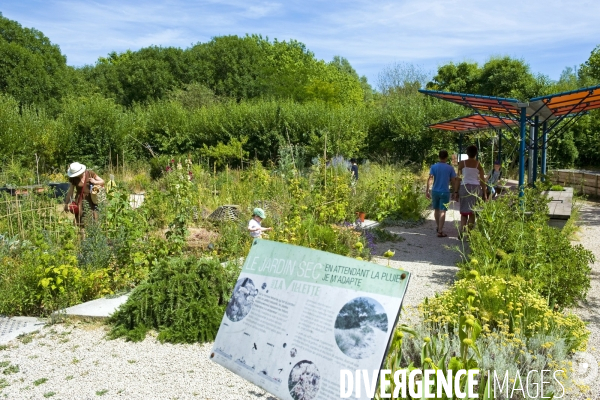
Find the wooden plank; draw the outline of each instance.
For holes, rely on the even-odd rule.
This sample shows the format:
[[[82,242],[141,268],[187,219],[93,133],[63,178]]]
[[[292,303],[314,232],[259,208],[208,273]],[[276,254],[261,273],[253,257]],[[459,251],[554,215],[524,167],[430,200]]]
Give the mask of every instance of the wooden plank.
[[[568,179],[568,175],[570,175],[566,172],[562,172],[562,171],[558,173],[558,179],[561,181],[566,181]]]
[[[585,174],[584,177],[583,182],[585,186],[589,186],[594,187],[597,185],[597,175]]]

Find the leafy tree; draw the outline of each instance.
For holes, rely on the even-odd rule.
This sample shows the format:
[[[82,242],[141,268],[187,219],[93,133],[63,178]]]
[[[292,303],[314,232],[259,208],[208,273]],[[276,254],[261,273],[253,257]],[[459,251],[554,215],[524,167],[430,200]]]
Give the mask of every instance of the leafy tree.
[[[185,99],[186,107],[197,107],[190,103],[190,96],[199,96],[198,89],[202,86],[210,90],[218,97],[227,97],[239,101],[261,97],[269,97],[299,101],[319,100],[329,103],[341,104],[362,102],[370,90],[365,78],[359,78],[347,60],[340,58],[331,63],[320,61],[298,41],[270,41],[259,35],[240,37],[233,35],[217,37],[206,43],[199,43],[186,50],[174,48],[148,47],[135,52],[113,53],[99,59],[95,66],[86,66],[79,71],[105,96],[113,98],[121,105],[130,106],[135,103],[148,103],[177,93],[181,100]],[[205,99],[212,97],[201,95]],[[190,89],[196,90],[192,95]]]
[[[18,23],[3,17],[0,13],[0,89],[3,93],[10,94],[22,105],[33,104],[47,108],[52,111],[56,111],[60,100],[71,89],[70,80],[71,72],[66,63],[66,58],[62,55],[58,46],[51,43],[49,39],[36,29],[30,28],[24,28]]]
[[[346,58],[335,55],[330,65],[334,66],[342,72],[346,73],[359,81],[362,89],[364,98],[362,99],[366,102],[372,100],[374,91],[370,84],[369,84],[366,76],[359,76],[355,69],[351,65],[349,61]]]
[[[259,79],[261,71],[261,63],[263,59],[264,47],[268,45],[268,41],[257,35],[247,36],[241,38],[236,35],[214,37],[210,42],[203,44],[197,44],[188,50],[188,56],[193,67],[188,73],[189,79],[204,84],[213,90],[217,95],[231,97],[237,99],[257,97],[261,91]]]
[[[564,92],[568,91],[575,90],[580,87],[580,83],[578,80],[577,72],[575,68],[570,67],[566,67],[561,73],[560,77],[558,81],[549,85],[550,87],[551,93],[555,93]]]
[[[311,77],[315,75],[314,66],[315,61],[313,53],[307,50],[306,46],[298,41],[292,40],[288,42],[275,40],[267,53],[262,63],[260,80],[264,89],[264,94],[269,97],[291,99],[298,101],[304,101],[310,96],[307,92],[307,85],[309,85]]]
[[[358,104],[362,102],[364,98],[364,93],[360,82],[357,78],[338,68],[334,65],[325,63],[321,61],[314,64],[308,82],[304,88],[304,96],[306,100],[319,100],[335,104]]]
[[[592,51],[588,60],[581,65],[579,72],[579,76],[582,81],[586,83],[585,86],[588,86],[600,82],[600,45],[598,45]]]
[[[427,85],[427,89],[504,97],[517,98],[523,100],[542,94],[548,83],[548,78],[542,75],[536,77],[530,72],[530,68],[523,60],[506,57],[492,57],[480,68],[476,62],[463,62],[458,64],[450,63],[439,67],[437,74]]]
[[[434,90],[455,92],[464,93],[480,93],[480,85],[482,72],[477,63],[464,61],[458,64],[450,63],[439,67],[437,74],[427,85],[427,89]]]
[[[100,58],[94,67],[89,66],[82,69],[84,76],[97,87],[103,95],[114,98],[117,103],[126,106],[130,106],[134,103],[143,103],[164,98],[171,91],[181,87],[187,74],[187,67],[184,61],[183,50],[171,47],[166,48],[153,46],[142,49],[136,52],[127,51],[119,54],[113,52],[104,58]]]
[[[509,57],[493,57],[483,65],[479,79],[479,93],[492,96],[521,98],[523,100],[529,99],[539,93],[536,89],[536,81],[534,77],[531,73],[529,67],[523,60],[513,59]]]

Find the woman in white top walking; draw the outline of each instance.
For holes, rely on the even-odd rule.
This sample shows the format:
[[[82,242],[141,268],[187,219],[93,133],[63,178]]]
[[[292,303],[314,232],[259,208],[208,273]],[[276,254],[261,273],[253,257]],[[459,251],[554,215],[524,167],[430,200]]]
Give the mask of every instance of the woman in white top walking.
[[[485,179],[485,174],[483,169],[476,157],[478,153],[478,149],[475,145],[467,146],[466,152],[469,158],[459,163],[458,168],[458,176],[463,178],[460,182],[460,188],[455,187],[454,196],[460,196],[460,202],[461,226],[459,236],[460,238],[466,229],[471,229],[475,222],[475,215],[473,209],[478,198],[482,197],[487,200],[486,186]]]

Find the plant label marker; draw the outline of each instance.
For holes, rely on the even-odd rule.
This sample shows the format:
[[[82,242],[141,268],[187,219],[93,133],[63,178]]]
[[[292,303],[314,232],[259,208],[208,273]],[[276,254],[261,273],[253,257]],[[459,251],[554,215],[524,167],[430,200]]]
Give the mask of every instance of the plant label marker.
[[[340,377],[347,371],[366,370],[378,374],[390,344],[410,278],[411,273],[325,252],[262,239],[254,241],[240,274],[222,320],[211,355],[212,360],[278,397],[282,399],[340,399],[340,390],[344,390]],[[369,399],[364,390],[352,398]]]

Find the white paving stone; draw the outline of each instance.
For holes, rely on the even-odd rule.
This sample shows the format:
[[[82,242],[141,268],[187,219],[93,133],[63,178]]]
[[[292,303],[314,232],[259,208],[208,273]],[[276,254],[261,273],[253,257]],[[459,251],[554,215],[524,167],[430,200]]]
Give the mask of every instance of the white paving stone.
[[[42,328],[45,323],[43,320],[33,317],[4,317],[0,316],[0,345],[4,345],[21,335],[33,332]]]
[[[67,316],[78,317],[106,318],[113,314],[120,305],[126,302],[129,294],[125,294],[120,296],[111,298],[101,298],[64,309],[59,313]]]

